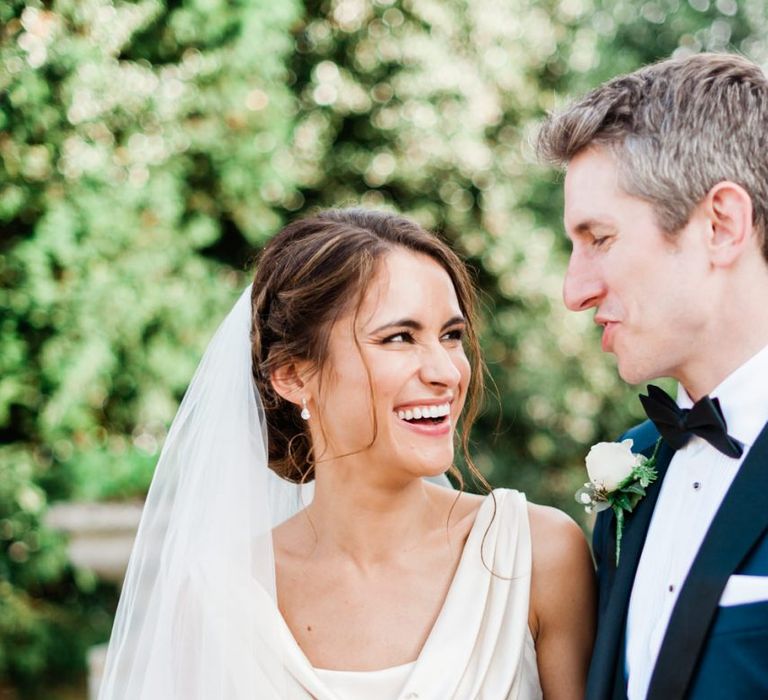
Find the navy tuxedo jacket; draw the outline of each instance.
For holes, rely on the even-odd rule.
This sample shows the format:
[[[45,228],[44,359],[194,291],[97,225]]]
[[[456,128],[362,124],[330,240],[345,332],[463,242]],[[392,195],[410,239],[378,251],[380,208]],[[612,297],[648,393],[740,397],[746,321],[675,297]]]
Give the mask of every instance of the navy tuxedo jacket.
[[[768,428],[767,424],[745,458],[712,523],[682,587],[663,640],[650,683],[647,700],[677,700],[768,699],[768,600],[720,608],[718,603],[729,577],[736,574],[768,577]],[[626,687],[624,669],[625,647],[624,637],[630,594],[651,517],[664,476],[674,451],[663,441],[657,457],[658,479],[647,489],[647,494],[626,518],[619,567],[615,566],[615,519],[611,510],[601,512],[597,518],[593,539],[593,549],[598,567],[599,595],[598,631],[587,686],[587,700],[626,700]],[[633,450],[650,456],[660,435],[649,420],[623,436],[634,440]]]

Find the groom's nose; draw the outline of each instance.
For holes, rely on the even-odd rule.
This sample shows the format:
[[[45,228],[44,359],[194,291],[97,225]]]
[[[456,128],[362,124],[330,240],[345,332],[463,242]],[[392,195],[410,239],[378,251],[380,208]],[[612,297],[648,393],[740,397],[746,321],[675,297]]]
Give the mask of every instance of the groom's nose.
[[[584,311],[597,305],[604,293],[604,285],[593,262],[585,259],[578,251],[574,250],[570,257],[563,285],[563,297],[566,307],[573,311]]]

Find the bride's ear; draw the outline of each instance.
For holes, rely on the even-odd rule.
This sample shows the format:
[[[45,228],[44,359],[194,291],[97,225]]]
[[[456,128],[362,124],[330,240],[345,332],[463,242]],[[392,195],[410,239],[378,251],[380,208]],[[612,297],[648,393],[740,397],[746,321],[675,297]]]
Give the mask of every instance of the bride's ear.
[[[307,382],[310,375],[309,368],[306,362],[297,361],[288,363],[274,370],[270,376],[270,382],[275,392],[284,399],[297,405],[302,404],[302,398],[306,398],[308,391]]]

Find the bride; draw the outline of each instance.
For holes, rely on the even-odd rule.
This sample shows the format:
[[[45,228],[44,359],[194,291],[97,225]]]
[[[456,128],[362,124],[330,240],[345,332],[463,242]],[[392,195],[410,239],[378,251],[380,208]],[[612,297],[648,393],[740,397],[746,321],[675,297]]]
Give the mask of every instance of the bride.
[[[592,562],[580,529],[560,511],[527,503],[520,492],[498,488],[482,498],[446,487],[457,437],[465,448],[482,387],[474,322],[475,293],[464,265],[445,244],[407,219],[383,212],[333,209],[287,225],[263,250],[251,289],[238,302],[211,342],[170,430],[148,497],[116,618],[100,695],[101,700],[392,699],[483,699],[582,698],[593,633],[594,599]]]

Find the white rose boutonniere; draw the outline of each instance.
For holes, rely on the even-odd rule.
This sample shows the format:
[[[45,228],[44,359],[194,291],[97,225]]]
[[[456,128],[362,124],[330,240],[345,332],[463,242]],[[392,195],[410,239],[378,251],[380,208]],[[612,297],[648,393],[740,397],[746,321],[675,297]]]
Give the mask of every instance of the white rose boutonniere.
[[[590,481],[577,491],[575,498],[590,513],[612,508],[616,517],[616,564],[618,567],[625,513],[630,513],[646,493],[646,487],[658,478],[655,467],[657,452],[662,441],[659,439],[650,458],[632,452],[633,441],[628,439],[618,443],[603,442],[595,444],[586,456],[586,467]]]

